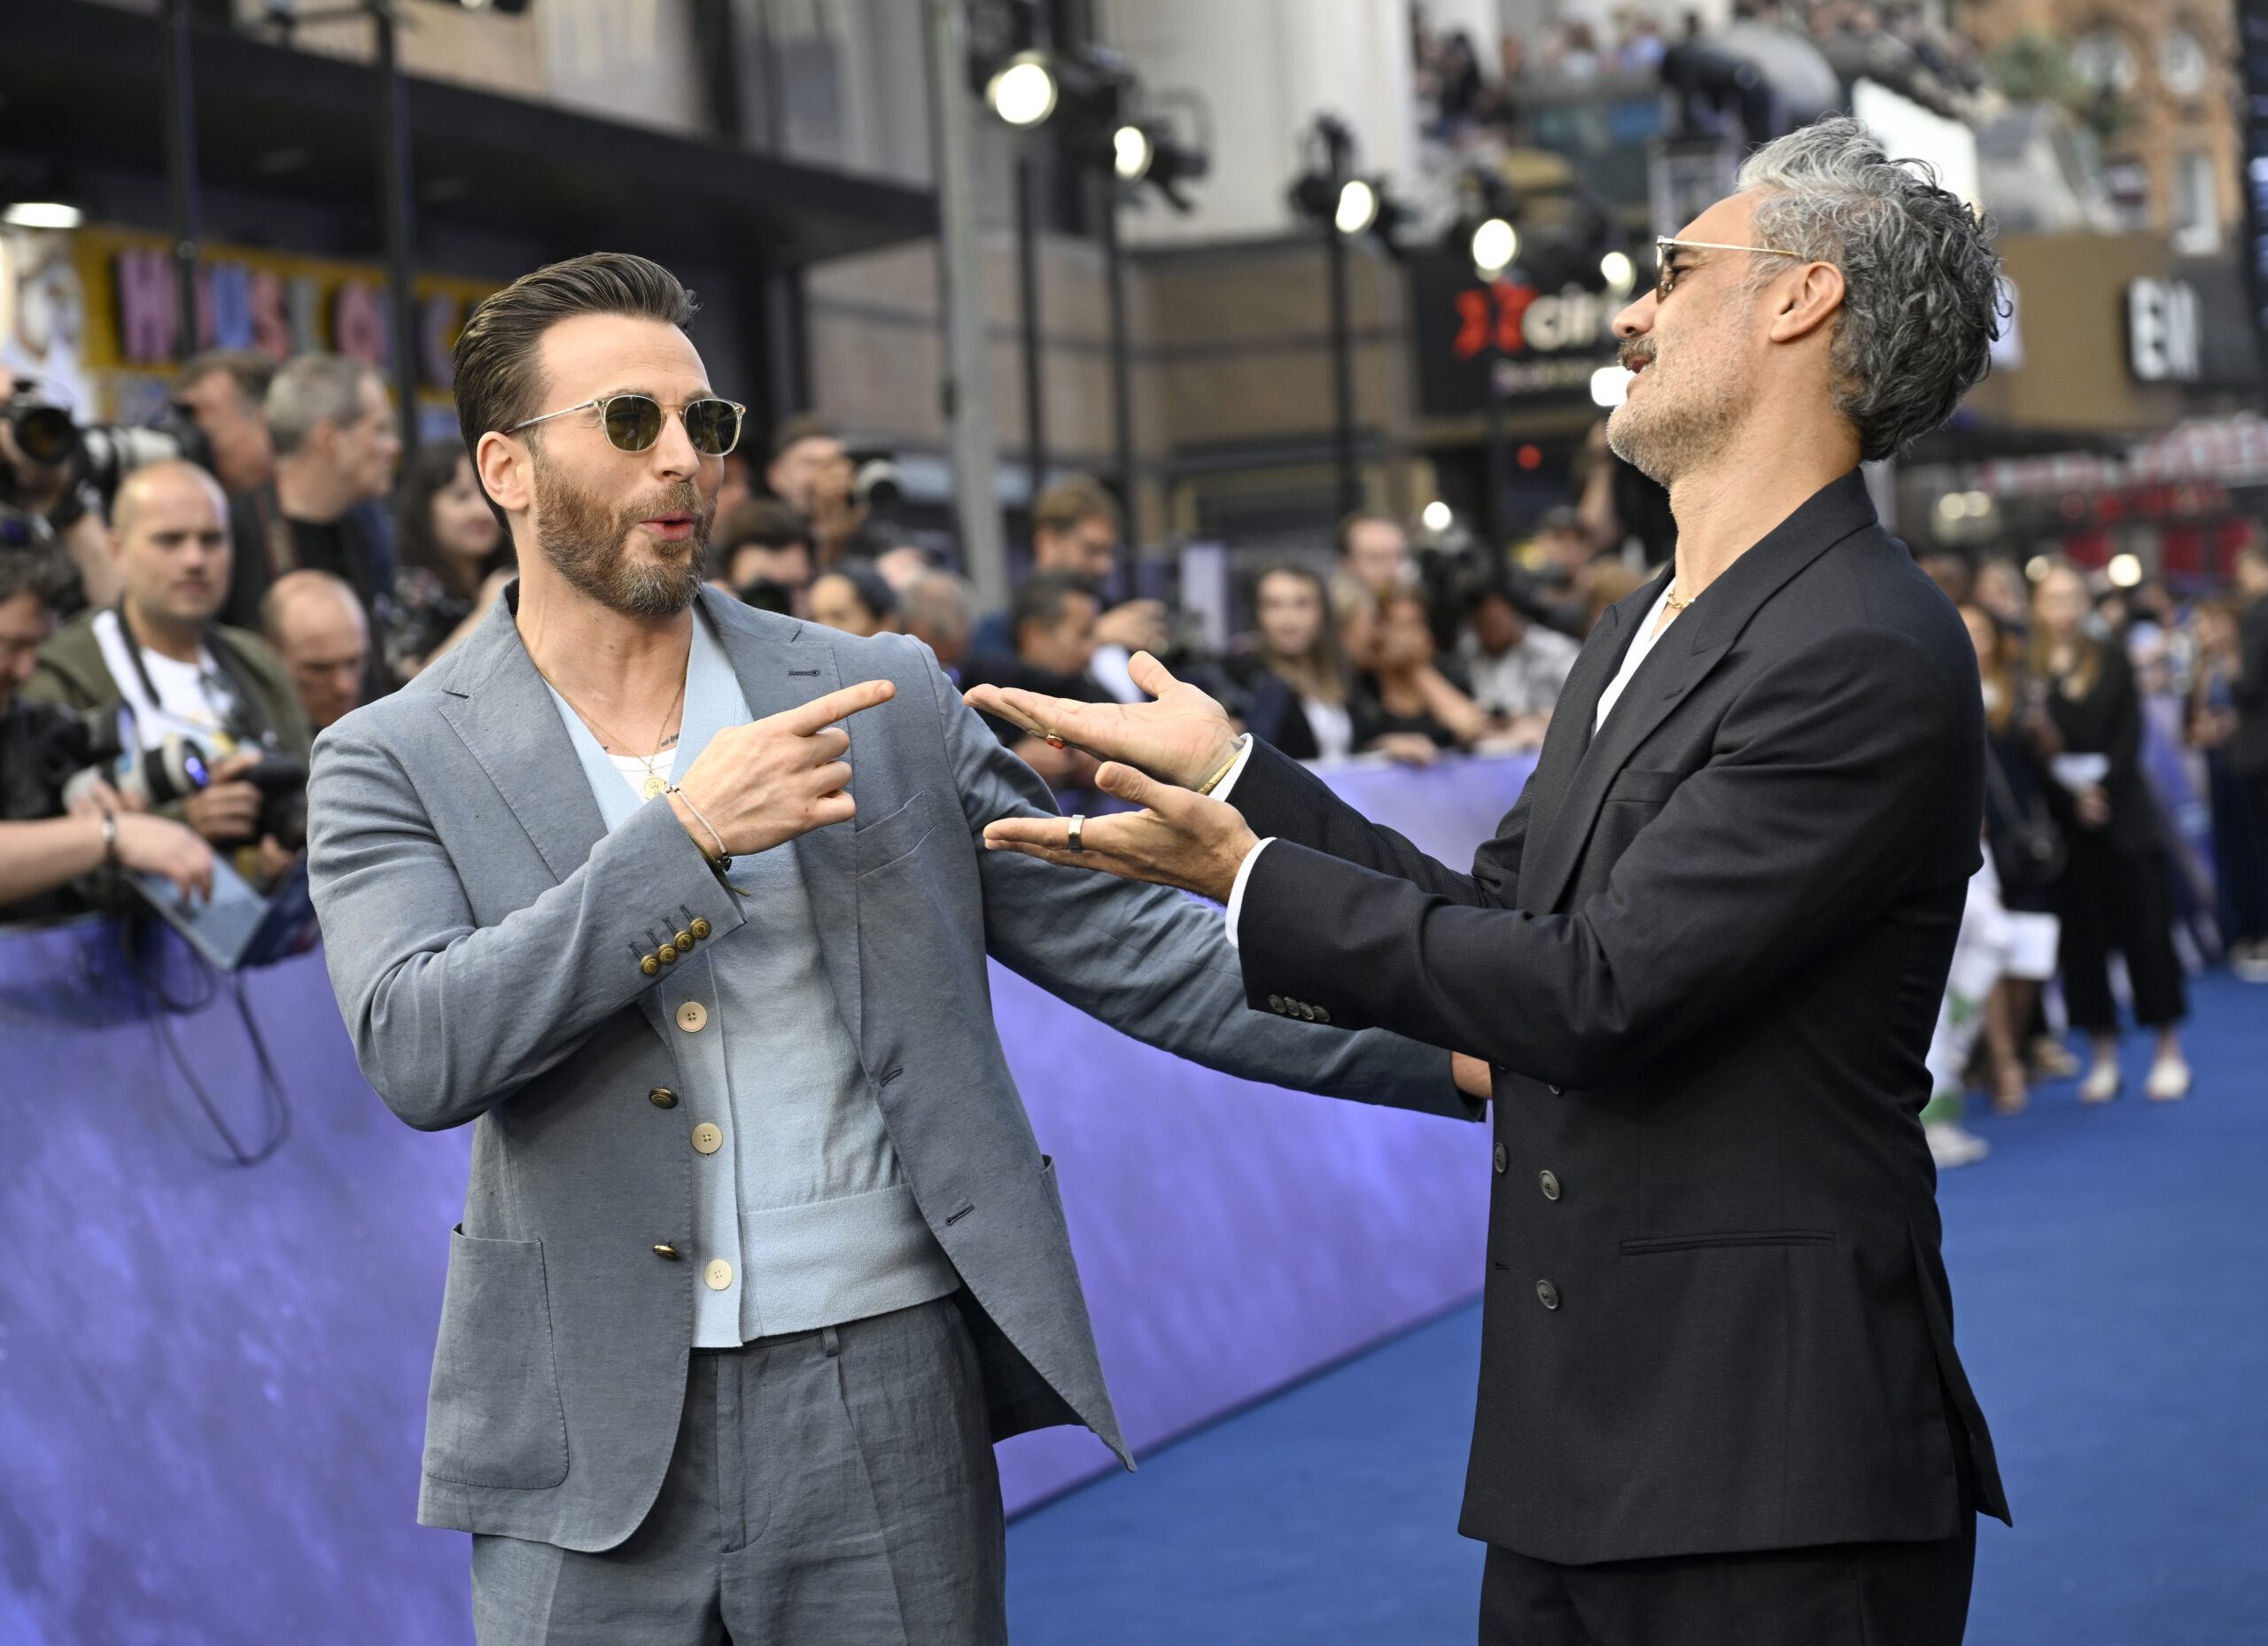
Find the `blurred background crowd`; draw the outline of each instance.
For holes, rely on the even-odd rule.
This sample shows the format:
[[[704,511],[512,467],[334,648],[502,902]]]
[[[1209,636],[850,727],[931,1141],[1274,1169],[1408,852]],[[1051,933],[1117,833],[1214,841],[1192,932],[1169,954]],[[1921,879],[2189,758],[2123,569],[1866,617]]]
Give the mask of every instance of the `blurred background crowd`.
[[[0,691],[8,694],[0,919],[29,922],[101,906],[105,863],[200,884],[216,854],[260,887],[292,871],[311,738],[358,703],[402,687],[489,615],[514,566],[454,431],[447,346],[481,296],[549,257],[600,245],[660,257],[701,291],[696,335],[718,390],[750,406],[706,541],[710,582],[734,599],[847,631],[914,634],[956,680],[1131,700],[1130,656],[1148,649],[1287,753],[1325,765],[1530,761],[1590,626],[1666,564],[1676,540],[1666,495],[1608,450],[1615,312],[1654,275],[1653,243],[1722,193],[1748,148],[1829,111],[1850,111],[1996,219],[2007,268],[2008,336],[1955,423],[1867,475],[1878,508],[1970,623],[1992,738],[1986,858],[1933,1055],[1932,1142],[1947,1165],[1984,1152],[1959,1122],[1963,1092],[2013,1111],[2036,1079],[2077,1074],[2089,1101],[2117,1095],[2120,1019],[2155,1036],[2147,1095],[2183,1095],[2185,979],[2211,965],[2268,982],[2268,467],[2249,87],[2233,12],[2091,0],[1600,5],[1583,0],[64,0],[0,18]],[[1090,757],[998,726],[1071,809],[1103,810]]]

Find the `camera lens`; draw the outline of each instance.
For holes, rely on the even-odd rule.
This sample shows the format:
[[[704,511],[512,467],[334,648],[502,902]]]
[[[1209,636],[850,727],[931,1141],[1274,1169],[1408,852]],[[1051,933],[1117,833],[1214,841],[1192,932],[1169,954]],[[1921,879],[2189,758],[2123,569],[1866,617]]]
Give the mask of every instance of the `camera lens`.
[[[35,407],[19,411],[13,419],[16,443],[28,459],[43,465],[58,465],[69,460],[78,446],[78,431],[68,412],[56,407]]]

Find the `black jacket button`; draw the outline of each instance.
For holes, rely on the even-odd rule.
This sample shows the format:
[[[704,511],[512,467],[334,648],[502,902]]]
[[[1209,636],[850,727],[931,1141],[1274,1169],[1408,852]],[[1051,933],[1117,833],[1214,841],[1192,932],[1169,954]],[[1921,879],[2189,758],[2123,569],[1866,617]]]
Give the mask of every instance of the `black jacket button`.
[[[1508,1152],[1504,1145],[1500,1141],[1494,1145],[1494,1166],[1495,1173],[1502,1175],[1507,1171],[1509,1161]]]
[[[1562,1188],[1560,1181],[1552,1170],[1545,1169],[1539,1173],[1539,1184],[1546,1200],[1556,1202],[1561,1199]]]
[[[1535,1291],[1539,1300],[1547,1310],[1557,1310],[1560,1306],[1560,1295],[1557,1287],[1546,1278],[1536,1283]]]

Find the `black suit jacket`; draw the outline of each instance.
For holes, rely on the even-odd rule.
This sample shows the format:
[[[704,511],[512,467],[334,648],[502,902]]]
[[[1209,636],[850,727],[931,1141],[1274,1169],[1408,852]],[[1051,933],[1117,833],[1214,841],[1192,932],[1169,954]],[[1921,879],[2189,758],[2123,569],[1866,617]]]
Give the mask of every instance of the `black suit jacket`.
[[[1296,765],[1258,750],[1231,798],[1269,845],[1249,876],[1238,928],[1250,1003],[1350,1028],[1380,1024],[1494,1065],[1495,1151],[1480,1401],[1462,1526],[1466,1535],[1562,1563],[1953,1535],[1970,1504],[2007,1518],[1988,1432],[1954,1350],[1930,1156],[1916,1117],[1930,1087],[1922,1064],[1980,841],[1983,731],[1976,659],[1954,609],[1880,526],[1856,471],[1819,492],[1730,568],[1666,631],[1594,739],[1594,709],[1661,586],[1658,581],[1606,613],[1567,681],[1533,780],[1465,876],[1348,809]]]

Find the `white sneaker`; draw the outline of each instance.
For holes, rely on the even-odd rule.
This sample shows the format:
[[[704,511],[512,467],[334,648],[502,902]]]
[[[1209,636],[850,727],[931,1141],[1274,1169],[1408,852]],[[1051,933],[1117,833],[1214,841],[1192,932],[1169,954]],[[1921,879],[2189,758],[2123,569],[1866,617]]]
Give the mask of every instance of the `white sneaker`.
[[[2256,950],[2251,953],[2232,959],[2231,968],[2234,975],[2241,981],[2251,983],[2268,983],[2268,957]]]
[[[2099,1105],[2109,1102],[2117,1095],[2121,1083],[2121,1071],[2116,1060],[2107,1059],[2094,1062],[2079,1086],[2078,1098],[2083,1104]]]
[[[2192,1070],[2179,1056],[2160,1057],[2154,1062],[2146,1081],[2146,1095],[2150,1100],[2163,1102],[2179,1100],[2188,1094],[2192,1083]]]
[[[1923,1127],[1934,1163],[1941,1169],[1968,1165],[1982,1160],[1990,1153],[1990,1144],[1952,1121],[1930,1122]]]

